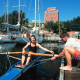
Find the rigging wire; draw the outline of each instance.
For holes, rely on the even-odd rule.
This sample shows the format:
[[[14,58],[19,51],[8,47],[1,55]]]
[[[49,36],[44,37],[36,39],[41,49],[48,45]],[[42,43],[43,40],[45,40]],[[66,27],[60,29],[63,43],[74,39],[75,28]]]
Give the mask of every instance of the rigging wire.
[[[28,16],[29,18],[29,12],[30,14],[31,7],[32,1],[33,0],[29,1],[31,2],[29,5],[31,5],[29,7]]]
[[[38,60],[41,62],[30,67],[34,67],[39,65],[48,61],[51,61],[51,58],[47,58],[49,59]],[[38,61],[37,60],[37,62],[38,62]]]

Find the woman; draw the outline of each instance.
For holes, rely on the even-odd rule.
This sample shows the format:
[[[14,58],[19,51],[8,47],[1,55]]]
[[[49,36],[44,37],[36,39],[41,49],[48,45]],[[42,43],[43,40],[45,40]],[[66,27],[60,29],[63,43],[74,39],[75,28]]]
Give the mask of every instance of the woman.
[[[29,63],[30,59],[35,59],[36,57],[37,56],[33,56],[29,54],[27,54],[28,56],[25,64],[24,66],[25,58],[27,51],[24,50],[27,48],[29,48],[29,51],[36,53],[37,51],[37,47],[41,48],[41,49],[51,53],[55,53],[54,52],[43,47],[38,43],[36,42],[36,38],[33,34],[30,38],[30,40],[24,48],[23,46],[22,53],[22,63],[21,64],[22,68]]]

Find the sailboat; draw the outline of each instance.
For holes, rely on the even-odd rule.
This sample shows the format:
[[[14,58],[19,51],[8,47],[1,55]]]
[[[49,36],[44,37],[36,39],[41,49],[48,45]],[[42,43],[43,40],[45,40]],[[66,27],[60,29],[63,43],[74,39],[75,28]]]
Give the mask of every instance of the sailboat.
[[[23,36],[24,34],[23,35],[19,33],[21,32],[19,31],[20,25],[20,0],[19,1],[19,11],[18,20],[18,24],[16,25],[12,25],[7,23],[3,23],[6,27],[15,29],[15,33],[14,31],[8,31],[8,32],[13,34],[17,34],[17,36],[15,38],[14,42],[18,43],[19,44],[27,44],[25,43],[29,42],[29,37],[25,37]],[[28,32],[29,30],[29,34],[34,34],[36,36],[37,40],[37,42],[42,43],[43,39],[42,37],[39,37],[39,29],[37,31],[36,24],[36,0],[35,1],[35,25],[33,30],[32,31],[27,28],[23,26],[21,26],[23,30],[24,29]],[[40,20],[39,21],[39,27],[40,29]],[[39,5],[38,7],[38,13],[39,11]],[[38,6],[39,4],[39,0],[38,1]],[[40,15],[39,18],[40,19]]]
[[[30,40],[26,39],[26,41],[23,36],[24,35],[21,35],[19,30],[20,28],[20,0],[19,1],[19,11],[18,20],[18,24],[14,25],[9,24],[7,20],[7,24],[5,19],[5,23],[1,23],[7,27],[8,31],[7,31],[9,35],[8,36],[8,37],[4,39],[3,37],[0,37],[0,42],[2,43],[6,42],[4,43],[8,42],[12,42],[24,44],[28,42]],[[6,0],[5,0],[5,4],[6,4]],[[24,27],[21,28],[26,29]],[[6,9],[6,7],[4,8]],[[28,29],[27,31],[29,31]],[[7,4],[7,6],[8,6],[8,5]],[[7,10],[5,10],[5,11],[6,11]],[[5,14],[6,14],[6,13],[5,12]],[[8,17],[8,16],[7,15],[7,17]],[[6,37],[6,36],[5,35],[5,37]]]
[[[25,28],[25,30],[29,31],[29,34],[34,34],[36,36],[36,40],[38,43],[42,43],[43,39],[42,37],[39,37],[39,28],[40,28],[40,11],[39,11],[39,0],[38,0],[38,12],[39,12],[39,28],[36,27],[36,0],[35,0],[35,26],[34,27],[33,30],[30,30],[27,28],[23,26],[22,26],[22,29]],[[29,37],[26,38],[23,38],[24,39],[24,41],[26,41],[29,42]],[[19,20],[20,20],[20,11],[19,11]],[[19,0],[19,3],[20,3],[20,0]],[[19,7],[20,8],[20,6]],[[19,21],[19,22],[21,22]],[[20,5],[20,4],[19,5]],[[19,9],[20,10],[20,9]]]
[[[32,31],[32,35],[33,34],[36,36],[37,40],[37,42],[42,43],[43,39],[42,37],[39,37],[40,23],[40,17],[39,4],[39,0],[38,1],[38,7],[39,19],[39,27],[36,27],[36,0],[35,1],[35,25]]]

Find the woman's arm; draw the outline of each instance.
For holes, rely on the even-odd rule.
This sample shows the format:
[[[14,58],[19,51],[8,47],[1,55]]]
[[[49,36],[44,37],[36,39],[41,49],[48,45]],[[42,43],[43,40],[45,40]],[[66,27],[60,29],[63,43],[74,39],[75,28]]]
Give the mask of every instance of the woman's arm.
[[[46,52],[54,53],[54,52],[43,47],[38,43],[37,42],[37,46],[43,50],[48,51]]]
[[[24,46],[22,50],[24,51],[29,45],[31,43],[29,42],[25,45],[27,46]]]

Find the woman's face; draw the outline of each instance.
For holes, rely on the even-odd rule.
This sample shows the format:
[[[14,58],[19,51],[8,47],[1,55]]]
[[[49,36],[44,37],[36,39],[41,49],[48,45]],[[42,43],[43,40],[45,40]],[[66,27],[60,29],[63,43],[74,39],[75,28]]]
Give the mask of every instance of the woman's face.
[[[31,41],[32,43],[36,42],[35,37],[31,37]]]

